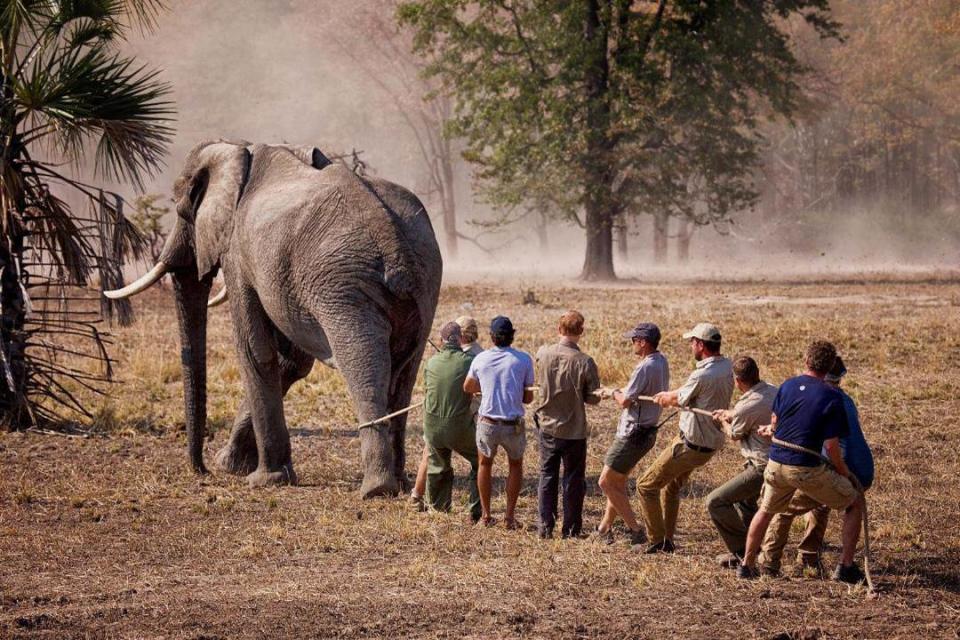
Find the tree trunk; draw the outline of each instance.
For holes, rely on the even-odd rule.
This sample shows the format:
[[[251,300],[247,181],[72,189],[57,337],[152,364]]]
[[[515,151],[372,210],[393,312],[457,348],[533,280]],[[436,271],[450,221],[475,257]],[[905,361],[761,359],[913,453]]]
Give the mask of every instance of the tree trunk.
[[[581,278],[588,281],[616,280],[613,262],[613,250],[612,218],[609,209],[603,207],[600,203],[588,201],[586,211],[586,237],[587,241],[586,252]]]
[[[616,228],[617,230],[617,241],[618,257],[622,262],[626,262],[628,258],[628,227],[626,214],[621,213],[618,217]]]
[[[613,190],[614,174],[611,159],[612,145],[610,139],[610,102],[608,33],[601,18],[601,10],[598,0],[588,0],[584,32],[589,60],[585,76],[586,97],[587,146],[581,169],[584,180],[584,200],[586,236],[586,252],[581,278],[590,281],[616,279],[613,263],[613,232],[614,212],[618,210],[614,201]]]
[[[549,252],[548,219],[546,211],[543,207],[537,210],[538,220],[536,224],[536,229],[541,256],[546,256]]]
[[[660,211],[654,214],[653,253],[655,264],[661,264],[666,263],[668,246],[668,235],[669,215],[665,212]]]
[[[444,224],[444,232],[447,255],[450,260],[456,260],[458,256],[458,239],[454,187],[454,174],[448,146],[447,153],[439,158],[443,175],[442,212]]]
[[[678,256],[679,263],[687,263],[689,260],[689,252],[691,239],[696,229],[695,224],[690,220],[683,220],[680,225],[680,229],[677,240]]]
[[[10,430],[28,426],[31,422],[26,391],[26,375],[25,356],[27,335],[24,331],[26,317],[25,300],[23,294],[21,263],[23,247],[23,231],[19,222],[5,208],[4,215],[4,241],[0,246],[0,305],[2,309],[0,316],[0,381],[0,420]],[[8,205],[5,197],[2,204]]]

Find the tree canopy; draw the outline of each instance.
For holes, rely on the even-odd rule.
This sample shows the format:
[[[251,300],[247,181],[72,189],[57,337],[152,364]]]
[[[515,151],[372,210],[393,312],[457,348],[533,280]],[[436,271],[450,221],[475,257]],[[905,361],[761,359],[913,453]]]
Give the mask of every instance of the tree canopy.
[[[545,197],[586,229],[587,247],[582,276],[587,279],[613,278],[612,227],[618,217],[664,209],[702,223],[723,219],[733,211],[750,205],[757,195],[752,179],[760,143],[759,120],[762,114],[792,114],[800,93],[795,79],[804,70],[793,54],[783,21],[797,14],[822,38],[837,35],[837,25],[830,19],[828,0],[773,0],[749,2],[682,0],[648,2],[627,0],[570,0],[548,3],[531,0],[413,0],[400,4],[399,20],[415,29],[414,48],[431,62],[426,68],[455,99],[455,112],[448,124],[448,134],[465,139],[466,158],[477,165],[480,184],[493,202],[505,205],[520,203],[533,191],[541,201]]]

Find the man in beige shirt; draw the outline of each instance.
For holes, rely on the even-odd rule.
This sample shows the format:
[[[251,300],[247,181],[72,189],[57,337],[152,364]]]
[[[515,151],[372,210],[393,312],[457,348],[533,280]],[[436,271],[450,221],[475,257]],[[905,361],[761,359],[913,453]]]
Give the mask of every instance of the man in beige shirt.
[[[583,333],[584,317],[577,311],[569,310],[560,318],[558,330],[559,338],[557,343],[541,347],[536,356],[538,382],[540,389],[540,402],[533,415],[538,432],[541,467],[538,492],[539,506],[539,536],[545,539],[552,537],[556,519],[561,461],[563,465],[563,517],[561,533],[563,538],[580,536],[582,528],[582,512],[586,486],[585,480],[588,428],[584,404],[597,404],[601,397],[594,393],[601,387],[597,366],[592,358],[581,351],[578,344]]]
[[[731,439],[740,443],[741,454],[745,459],[743,471],[710,493],[706,500],[706,509],[729,551],[717,559],[722,567],[734,569],[738,567],[744,555],[749,524],[757,510],[757,503],[763,484],[763,474],[769,455],[770,439],[759,434],[757,429],[771,422],[772,407],[778,388],[761,380],[758,365],[752,357],[742,356],[733,361],[734,382],[742,395],[732,410],[720,409],[714,411],[714,418],[722,423]]]
[[[694,470],[707,463],[724,443],[725,437],[718,422],[711,417],[683,411],[680,420],[680,434],[658,457],[636,483],[650,543],[646,553],[671,553],[675,550],[674,537],[680,502],[679,494]],[[657,393],[653,400],[662,407],[695,408],[710,411],[728,408],[734,386],[731,360],[721,355],[721,335],[715,324],[701,323],[682,337],[688,341],[697,365],[684,384],[679,389]]]

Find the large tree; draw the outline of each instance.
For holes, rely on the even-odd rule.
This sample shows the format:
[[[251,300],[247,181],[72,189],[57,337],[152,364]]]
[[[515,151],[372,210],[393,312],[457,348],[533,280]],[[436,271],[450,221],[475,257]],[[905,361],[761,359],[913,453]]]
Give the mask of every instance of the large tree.
[[[792,14],[801,14],[821,36],[834,35],[836,26],[828,17],[828,0],[757,0],[752,2],[684,0],[646,2],[631,0],[411,0],[401,4],[399,19],[415,29],[414,47],[430,61],[426,73],[440,79],[457,104],[448,132],[465,140],[467,158],[479,165],[479,176],[492,200],[514,205],[525,191],[517,186],[546,175],[558,201],[569,203],[568,215],[579,217],[586,232],[586,254],[581,277],[589,280],[613,278],[613,229],[618,218],[631,213],[665,211],[701,222],[721,219],[755,200],[751,177],[761,140],[756,127],[759,113],[791,114],[797,103],[796,75],[803,71],[791,52],[782,22]]]
[[[92,163],[95,176],[140,184],[143,176],[158,168],[171,136],[172,107],[166,99],[168,89],[155,75],[117,52],[115,46],[132,26],[149,27],[162,6],[159,0],[0,0],[0,222],[0,421],[15,426],[53,415],[48,406],[32,405],[31,392],[59,400],[75,411],[85,411],[58,375],[62,374],[83,386],[97,378],[41,357],[31,359],[26,351],[30,346],[54,354],[63,347],[48,340],[89,336],[96,342],[94,358],[110,363],[88,310],[74,311],[75,323],[66,309],[54,320],[42,314],[42,303],[66,304],[80,294],[64,292],[64,287],[86,285],[94,274],[109,286],[117,286],[120,256],[141,239],[122,216],[120,199],[76,178],[64,165],[73,163],[78,169]],[[32,296],[36,318],[30,318]]]

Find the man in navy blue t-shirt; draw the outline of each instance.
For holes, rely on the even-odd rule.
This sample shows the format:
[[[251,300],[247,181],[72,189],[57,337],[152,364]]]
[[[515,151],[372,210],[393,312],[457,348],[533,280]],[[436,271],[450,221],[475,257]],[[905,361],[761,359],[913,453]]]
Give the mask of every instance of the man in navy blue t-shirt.
[[[862,514],[862,499],[848,477],[850,473],[842,457],[838,438],[847,435],[848,430],[843,398],[839,391],[825,382],[824,378],[834,366],[837,355],[835,347],[830,342],[816,341],[807,346],[804,374],[783,382],[774,401],[772,423],[774,441],[771,446],[769,462],[765,470],[759,510],[750,526],[745,557],[737,576],[744,578],[757,577],[756,559],[760,544],[774,514],[787,512],[794,493],[798,490],[832,509],[845,510],[844,529],[860,525]],[[828,467],[814,452],[825,450],[834,467]],[[776,442],[782,442],[811,451],[807,454]]]
[[[806,514],[806,528],[798,549],[798,562],[795,566],[798,572],[808,568],[822,573],[820,556],[830,510],[802,492],[797,492],[792,499],[789,510],[774,517],[764,539],[758,562],[763,572],[779,573],[780,562],[794,518],[799,515]],[[825,382],[838,389],[843,400],[848,429],[847,435],[841,437],[839,442],[843,459],[852,475],[856,477],[864,491],[872,485],[874,477],[874,462],[872,454],[859,422],[857,409],[852,399],[840,389],[841,380],[848,371],[839,355],[834,366],[825,378]],[[859,527],[848,531],[845,526],[843,533],[843,555],[833,577],[838,580],[855,583],[864,580],[862,570],[854,564],[854,556],[860,533]]]

